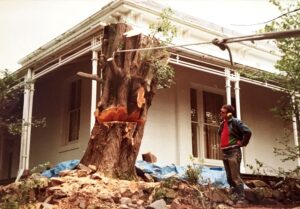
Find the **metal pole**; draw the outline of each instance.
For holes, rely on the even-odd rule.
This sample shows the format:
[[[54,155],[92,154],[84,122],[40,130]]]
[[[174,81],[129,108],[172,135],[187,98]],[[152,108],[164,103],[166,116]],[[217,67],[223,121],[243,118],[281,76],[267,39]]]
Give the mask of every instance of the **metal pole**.
[[[296,116],[293,112],[292,118],[293,132],[294,143],[297,148],[299,145],[298,136],[297,123]],[[298,156],[297,161],[297,165],[300,166],[300,159]],[[295,101],[295,97],[293,95],[292,97],[292,103],[296,102]],[[298,154],[299,156],[299,153]]]
[[[235,72],[235,88],[234,86],[235,92],[236,108],[236,117],[239,119],[241,119],[240,102],[240,86],[239,88],[240,74],[237,72]]]
[[[240,101],[240,88],[239,84],[240,80],[240,75],[239,73],[235,71],[235,80],[234,78],[235,85],[234,83],[235,94],[236,116],[239,119],[241,119]],[[240,169],[242,173],[245,173],[246,169],[245,166],[246,162],[245,157],[245,148],[242,148],[241,151],[242,157],[241,166],[240,164]]]
[[[93,126],[95,122],[95,119],[94,112],[96,109],[97,90],[97,82],[96,80],[92,80],[91,89],[91,108],[90,125],[90,133],[92,130]],[[93,50],[92,53],[92,74],[97,75],[98,59],[98,52],[95,50]],[[94,38],[92,41],[92,45],[94,45],[96,44],[96,40]]]
[[[231,85],[230,74],[230,70],[229,68],[225,68],[225,73],[226,79],[225,77],[226,81],[226,87],[225,85],[226,89],[226,103],[230,105],[231,103]]]
[[[24,86],[24,95],[23,108],[22,125],[21,142],[20,149],[19,168],[17,177],[15,181],[18,182],[21,177],[22,176],[25,169],[27,159],[26,150],[27,152],[28,136],[28,121],[29,111],[30,95],[30,91],[28,86],[28,82],[30,82],[31,78],[31,69],[28,69],[27,73],[24,80],[25,85]]]
[[[28,81],[29,83],[27,84],[29,89],[29,98],[28,109],[27,126],[28,126],[27,133],[27,137],[26,154],[25,171],[28,170],[29,170],[30,150],[31,138],[32,118],[33,101],[34,91],[34,84],[32,80],[32,74],[33,74],[31,70],[30,71],[30,80]]]
[[[285,38],[296,37],[300,36],[300,29],[296,29],[296,30],[283,31],[277,32],[271,32],[258,34],[243,36],[227,38],[222,39],[221,42],[224,43],[231,43],[245,41],[266,40],[264,39],[280,39]]]

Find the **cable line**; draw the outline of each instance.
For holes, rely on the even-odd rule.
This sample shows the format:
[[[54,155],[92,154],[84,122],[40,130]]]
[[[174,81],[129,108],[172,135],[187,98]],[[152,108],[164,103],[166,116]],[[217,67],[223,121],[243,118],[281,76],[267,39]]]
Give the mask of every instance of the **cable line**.
[[[280,15],[270,20],[264,22],[251,24],[231,24],[229,25],[236,26],[253,26],[257,25],[266,24],[282,17],[292,13],[300,10],[300,8],[295,9],[293,10]]]
[[[140,48],[132,49],[122,50],[118,50],[116,51],[120,53],[125,52],[142,51],[151,50],[161,49],[170,48],[174,48],[190,46],[197,45],[201,45],[210,44],[213,42],[211,41],[207,42],[202,42],[186,44],[178,45],[161,46],[154,47]]]

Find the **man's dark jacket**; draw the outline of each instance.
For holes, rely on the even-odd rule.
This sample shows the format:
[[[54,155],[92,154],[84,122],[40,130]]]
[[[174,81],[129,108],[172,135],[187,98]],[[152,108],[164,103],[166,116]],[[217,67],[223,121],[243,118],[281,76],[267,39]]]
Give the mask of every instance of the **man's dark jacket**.
[[[245,146],[248,144],[252,134],[251,130],[249,129],[247,125],[246,125],[240,120],[236,118],[232,117],[228,120],[228,125],[230,136],[230,138],[234,138],[234,139],[228,147],[236,146],[238,140],[241,140],[241,146]],[[224,123],[224,121],[223,120],[218,131],[218,134],[221,135],[223,129]],[[221,148],[225,148],[227,147],[223,147]]]

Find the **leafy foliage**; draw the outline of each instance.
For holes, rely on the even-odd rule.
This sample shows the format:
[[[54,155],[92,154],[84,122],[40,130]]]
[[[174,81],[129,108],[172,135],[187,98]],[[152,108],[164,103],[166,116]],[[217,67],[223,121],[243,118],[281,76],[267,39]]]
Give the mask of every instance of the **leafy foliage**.
[[[185,178],[189,183],[194,184],[198,184],[198,182],[201,177],[202,168],[201,166],[196,164],[194,159],[193,156],[190,156],[190,159],[192,163],[192,165],[188,165],[187,168],[187,170],[185,172]]]
[[[172,42],[173,38],[175,38],[177,34],[177,30],[175,26],[173,25],[172,24],[170,20],[171,15],[173,15],[173,10],[172,12],[171,8],[167,8],[163,10],[162,11],[159,18],[158,19],[155,23],[151,23],[149,26],[151,33],[150,32],[151,37],[156,37],[160,38],[161,37],[165,39],[166,40],[161,40],[161,43],[162,45],[169,44]]]
[[[280,146],[278,147],[274,147],[274,149],[273,151],[275,155],[281,157],[281,161],[283,162],[290,161],[297,161],[297,160],[300,156],[299,157],[300,150],[300,146],[294,146],[290,144],[290,131],[287,129],[285,129],[285,134],[283,138],[277,139],[278,142]],[[283,169],[279,168],[277,171],[279,176],[296,178],[300,179],[300,166],[296,166],[296,167],[287,171],[286,171]]]
[[[185,175],[186,176],[186,180],[192,184],[197,184],[199,179],[200,170],[197,167],[189,165],[188,164],[187,169]]]
[[[50,167],[50,162],[44,162],[46,163],[39,164],[31,169],[30,172],[30,174],[36,174],[41,173],[50,168],[51,166]]]
[[[276,168],[266,164],[267,163],[262,162],[257,159],[255,159],[255,164],[253,165],[249,164],[245,165],[251,170],[253,174],[258,175],[271,175],[284,178],[285,179],[293,178],[294,179],[300,179],[300,166],[296,166],[295,168],[287,170],[280,167]]]
[[[175,75],[175,72],[173,68],[169,65],[162,62],[158,60],[153,60],[151,67],[154,69],[154,74],[156,74],[157,84],[158,82],[158,88],[170,88],[173,83],[173,79]]]
[[[279,74],[261,73],[253,73],[252,78],[264,81],[274,81],[282,87],[284,94],[277,102],[275,106],[271,110],[275,115],[287,122],[287,128],[283,128],[284,137],[277,139],[280,147],[274,147],[274,155],[281,157],[281,162],[291,161],[295,161],[300,158],[300,146],[291,145],[290,140],[291,142],[291,123],[293,118],[296,120],[298,133],[298,142],[300,142],[299,135],[300,127],[300,51],[300,37],[293,37],[291,38],[287,38],[275,40],[275,42],[282,55],[280,60],[277,61],[275,68],[279,70]],[[299,29],[300,21],[300,11],[293,11],[300,7],[300,1],[269,0],[269,1],[276,6],[283,15],[280,19],[277,19],[267,24],[262,32],[268,32],[285,31]],[[288,171],[285,171],[281,168],[276,169],[272,168],[257,160],[256,161],[256,166],[246,165],[255,173],[266,174],[272,172],[285,177],[295,177],[299,176],[300,166]]]
[[[282,138],[277,140],[280,146],[281,147],[276,147],[274,148],[274,152],[275,156],[279,156],[282,157],[282,162],[291,161],[289,160],[295,161],[298,159],[300,150],[300,146],[291,146],[289,143],[290,139],[290,135],[289,130],[286,130],[285,132],[285,136]]]
[[[281,86],[285,89],[286,94],[281,99],[274,110],[277,113],[283,118],[290,121],[293,113],[295,115],[298,123],[298,130],[300,130],[299,109],[300,97],[299,99],[300,85],[300,37],[291,37],[293,38],[288,38],[276,40],[276,44],[282,54],[281,59],[277,62],[275,66],[280,72],[276,79],[280,79]],[[270,2],[277,6],[280,11],[284,14],[287,13],[283,17],[272,22],[265,26],[264,32],[279,31],[284,31],[291,30],[299,28],[300,22],[300,12],[290,12],[300,7],[300,1],[295,1],[288,4],[282,5],[283,1],[275,0],[270,0]]]
[[[41,174],[35,174],[30,176],[30,178],[26,179],[23,180],[18,183],[15,183],[10,185],[10,189],[6,192],[1,193],[1,190],[0,193],[0,208],[7,209],[17,209],[22,207],[20,206],[24,206],[21,208],[31,208],[32,203],[36,202],[41,197],[43,197],[45,190],[45,188],[47,188],[49,184],[49,179],[40,175]]]
[[[256,175],[267,175],[271,172],[269,172],[270,170],[265,164],[257,159],[255,159],[255,165],[248,164],[246,165],[251,171],[252,169],[252,173]]]
[[[22,119],[23,99],[23,87],[15,87],[18,82],[17,78],[7,70],[0,70],[0,131],[7,132],[13,135],[20,135],[22,131],[22,125],[23,121]],[[46,118],[33,118],[31,125],[34,127],[45,127],[46,123]],[[24,125],[30,125],[25,123],[24,123]],[[29,89],[29,83],[28,86]]]
[[[148,60],[150,65],[149,67],[153,74],[153,78],[158,88],[168,88],[174,83],[173,78],[174,80],[175,73],[174,69],[168,64],[169,53],[167,51],[165,47],[161,49],[146,50],[143,54],[144,59]],[[156,22],[149,25],[150,33],[149,38],[151,41],[147,47],[152,47],[163,46],[167,45],[171,43],[173,39],[177,34],[177,30],[175,26],[171,24],[170,18],[173,13],[171,9],[167,8],[162,11],[159,18]]]
[[[22,117],[22,89],[18,88],[12,89],[12,88],[16,83],[17,81],[15,77],[11,74],[10,74],[8,70],[0,70],[0,129],[3,130],[7,130],[11,133],[20,133],[18,128],[12,128],[13,126],[16,127],[20,124],[20,120]]]
[[[276,105],[272,110],[272,111],[286,121],[292,122],[293,115],[297,123],[298,137],[298,143],[300,135],[299,133],[300,127],[300,37],[293,37],[291,38],[287,38],[276,40],[276,44],[282,55],[281,59],[277,62],[275,66],[279,71],[279,75],[273,75],[275,79],[280,80],[280,84],[284,89],[285,94],[279,99]],[[277,0],[269,0],[285,15],[278,19],[277,19],[266,25],[264,30],[265,32],[284,31],[298,29],[300,24],[300,11],[291,12],[300,7],[300,0],[288,2]],[[282,161],[290,160],[294,161],[300,157],[300,147],[288,145],[286,140],[291,134],[290,132],[286,132],[285,136],[279,141],[282,142],[283,148],[275,148],[274,151],[277,156],[285,156]]]

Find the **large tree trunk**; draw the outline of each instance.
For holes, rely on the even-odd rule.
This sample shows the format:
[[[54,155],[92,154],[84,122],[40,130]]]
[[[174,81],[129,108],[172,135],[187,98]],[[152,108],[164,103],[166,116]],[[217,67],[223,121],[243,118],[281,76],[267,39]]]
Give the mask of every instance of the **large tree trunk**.
[[[151,62],[147,58],[138,51],[122,53],[118,53],[116,49],[132,49],[144,47],[149,44],[149,38],[139,35],[127,37],[123,34],[131,29],[126,24],[121,23],[112,25],[105,26],[102,44],[102,51],[99,64],[103,70],[103,93],[98,104],[98,107],[95,113],[95,124],[92,131],[89,143],[81,162],[86,165],[94,164],[100,171],[109,176],[124,178],[135,177],[135,163],[140,147],[147,115],[147,111],[150,105],[156,89],[157,82],[153,77],[153,73],[151,69]],[[157,57],[157,59],[165,59],[165,57]]]

